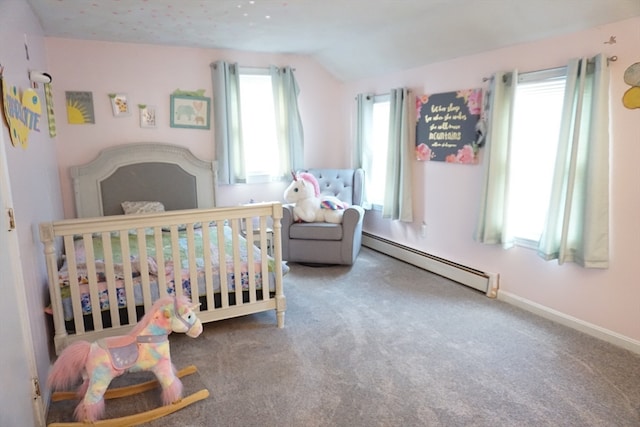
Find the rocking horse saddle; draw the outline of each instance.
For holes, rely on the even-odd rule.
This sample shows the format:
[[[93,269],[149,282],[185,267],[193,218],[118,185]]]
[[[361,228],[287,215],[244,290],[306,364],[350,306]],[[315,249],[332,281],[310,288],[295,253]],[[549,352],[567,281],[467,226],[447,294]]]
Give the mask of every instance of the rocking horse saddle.
[[[139,354],[139,343],[159,343],[168,340],[168,335],[162,335],[132,336],[127,335],[123,336],[109,337],[98,340],[97,344],[106,351],[109,355],[113,368],[119,370],[125,370],[133,366],[137,361]]]

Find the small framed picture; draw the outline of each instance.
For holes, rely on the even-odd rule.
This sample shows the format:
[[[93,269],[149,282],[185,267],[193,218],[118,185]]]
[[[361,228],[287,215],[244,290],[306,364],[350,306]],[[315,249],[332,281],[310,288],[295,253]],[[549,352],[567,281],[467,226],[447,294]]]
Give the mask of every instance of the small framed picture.
[[[69,124],[95,124],[95,118],[92,92],[80,91],[65,91],[66,101],[66,105]]]
[[[110,99],[113,113],[114,117],[118,117],[129,116],[131,113],[129,103],[126,94],[118,93],[114,94],[109,94]]]
[[[175,95],[171,95],[170,100],[171,113],[170,126],[176,128],[185,128],[210,129],[210,116],[211,100],[207,97]]]
[[[139,105],[140,119],[140,127],[145,128],[156,128],[156,107],[148,105]]]

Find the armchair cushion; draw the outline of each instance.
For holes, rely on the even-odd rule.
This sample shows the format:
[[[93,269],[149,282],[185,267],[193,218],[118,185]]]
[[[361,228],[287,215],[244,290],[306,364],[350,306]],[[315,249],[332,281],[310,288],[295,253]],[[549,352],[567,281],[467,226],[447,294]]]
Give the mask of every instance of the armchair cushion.
[[[289,237],[293,239],[326,240],[341,240],[343,236],[342,228],[342,224],[325,223],[318,222],[314,223],[295,223],[290,226]]]

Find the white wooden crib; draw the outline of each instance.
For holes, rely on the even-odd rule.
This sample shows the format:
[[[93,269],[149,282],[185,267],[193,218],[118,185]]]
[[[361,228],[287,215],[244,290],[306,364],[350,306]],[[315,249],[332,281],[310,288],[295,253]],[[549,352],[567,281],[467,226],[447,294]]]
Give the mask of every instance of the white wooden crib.
[[[75,340],[82,339],[92,341],[106,336],[123,334],[129,331],[158,298],[167,295],[187,295],[195,302],[200,302],[199,315],[203,323],[270,310],[275,310],[278,327],[283,327],[286,302],[283,290],[283,277],[289,270],[281,255],[280,221],[283,207],[278,202],[215,208],[215,168],[213,163],[197,160],[186,148],[165,144],[143,143],[119,146],[105,150],[92,162],[72,169],[78,218],[42,223],[39,228],[46,260],[56,352]],[[170,210],[129,215],[121,214],[123,201],[145,201],[154,206],[164,206]]]

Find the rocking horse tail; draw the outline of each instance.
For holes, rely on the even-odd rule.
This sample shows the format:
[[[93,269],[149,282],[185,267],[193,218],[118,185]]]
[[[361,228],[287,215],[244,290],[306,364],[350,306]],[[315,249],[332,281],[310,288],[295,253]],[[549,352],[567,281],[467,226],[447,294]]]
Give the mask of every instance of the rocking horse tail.
[[[91,343],[84,341],[78,341],[73,343],[64,349],[54,364],[49,374],[47,382],[49,386],[54,389],[68,389],[79,382],[82,378],[82,374],[88,358],[91,346]]]

